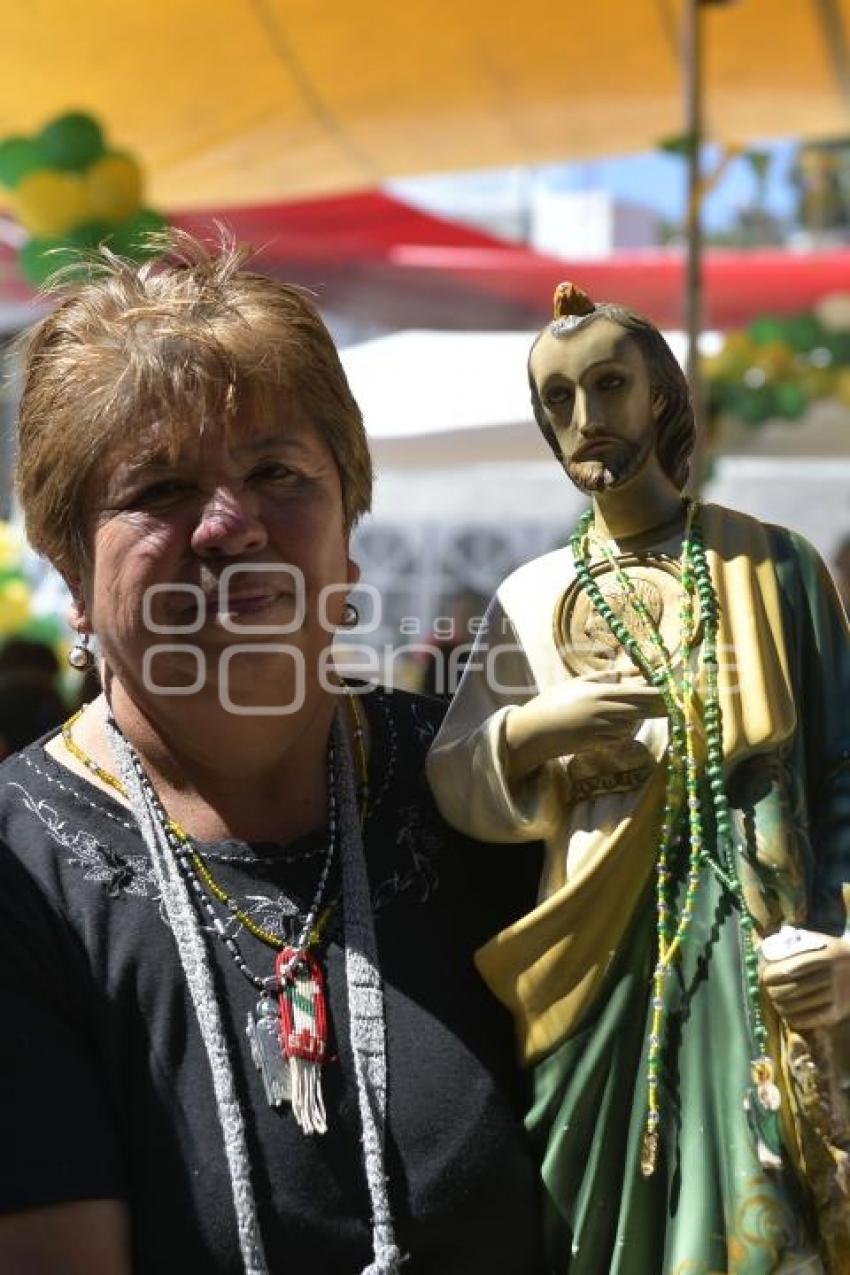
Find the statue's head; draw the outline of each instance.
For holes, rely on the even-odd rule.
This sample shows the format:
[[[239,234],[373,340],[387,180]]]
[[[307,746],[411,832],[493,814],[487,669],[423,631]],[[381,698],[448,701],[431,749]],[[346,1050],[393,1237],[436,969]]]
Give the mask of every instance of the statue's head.
[[[612,303],[594,304],[582,290],[566,282],[555,289],[554,318],[538,336],[530,353],[528,368],[534,414],[541,431],[574,483],[589,494],[621,485],[637,473],[655,448],[660,467],[679,492],[686,484],[695,436],[695,421],[687,381],[672,351],[657,328],[641,315]]]

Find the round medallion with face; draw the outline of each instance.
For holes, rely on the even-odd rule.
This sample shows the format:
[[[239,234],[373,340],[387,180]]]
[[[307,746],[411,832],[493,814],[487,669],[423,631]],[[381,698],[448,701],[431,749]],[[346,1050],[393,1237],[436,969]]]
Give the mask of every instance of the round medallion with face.
[[[660,635],[674,665],[681,657],[680,607],[682,595],[679,563],[665,555],[641,555],[618,557],[618,566],[626,572],[634,592],[625,591],[606,559],[592,564],[590,570],[604,597],[618,618],[637,639],[643,652],[654,669],[660,665],[662,657],[653,641],[649,624],[641,613],[643,609]],[[597,677],[611,676],[612,680],[640,676],[641,672],[598,613],[578,581],[574,580],[560,600],[554,613],[554,639],[561,658],[571,675]],[[695,624],[699,625],[701,617],[696,603]],[[642,608],[635,604],[635,597],[642,603]]]

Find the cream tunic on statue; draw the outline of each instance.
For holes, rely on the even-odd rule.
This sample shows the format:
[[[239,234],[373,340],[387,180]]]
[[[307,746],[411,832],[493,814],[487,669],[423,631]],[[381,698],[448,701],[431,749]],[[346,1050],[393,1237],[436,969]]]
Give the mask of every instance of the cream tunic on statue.
[[[667,747],[668,730],[666,718],[646,719],[621,748],[597,748],[580,756],[554,759],[512,788],[504,775],[505,719],[512,706],[524,703],[541,690],[565,683],[584,672],[601,681],[640,675],[621,650],[618,657],[572,588],[575,578],[571,549],[564,547],[524,565],[505,580],[492,601],[460,687],[444,721],[428,760],[428,774],[440,809],[449,822],[478,839],[503,842],[541,840],[548,847],[539,896],[545,899],[576,873],[634,812],[640,792]],[[680,530],[652,545],[642,544],[640,554],[625,553],[626,570],[643,591],[643,600],[662,630],[675,660],[680,589],[674,564],[681,546]],[[616,611],[626,602],[602,559],[594,559],[602,570],[597,582]],[[634,631],[640,622],[630,606],[622,616]],[[557,618],[567,611],[575,620],[565,633]],[[570,637],[566,663],[560,652]]]
[[[586,750],[576,756],[551,759],[518,783],[508,784],[505,763],[505,719],[511,708],[585,670],[597,677],[605,667],[630,676],[638,674],[627,655],[596,625],[582,590],[576,588],[571,549],[564,547],[520,567],[497,589],[458,690],[428,758],[428,775],[440,809],[450,823],[478,839],[511,842],[542,840],[548,848],[537,910],[479,953],[479,965],[492,989],[515,1012],[523,1059],[533,1063],[562,1040],[593,998],[653,870],[667,770],[658,764],[668,741],[665,719],[648,719],[621,747]],[[708,504],[699,514],[718,609],[717,654],[723,754],[728,776],[749,757],[775,755],[794,736],[798,715],[789,670],[771,528],[748,516]],[[673,528],[655,545],[635,538],[623,546],[623,563],[676,663],[678,646],[681,528]],[[600,553],[590,563],[601,590],[632,632],[638,634],[640,620]],[[743,864],[743,883],[749,909],[766,932],[775,927],[764,911],[762,885]],[[701,667],[694,670],[696,694],[703,692]],[[584,924],[588,908],[594,909],[595,926]]]

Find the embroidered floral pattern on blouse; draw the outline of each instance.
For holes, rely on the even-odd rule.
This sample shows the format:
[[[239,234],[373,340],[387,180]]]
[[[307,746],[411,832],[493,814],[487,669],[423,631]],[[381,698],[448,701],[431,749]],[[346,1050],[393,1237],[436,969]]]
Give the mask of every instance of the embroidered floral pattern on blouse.
[[[429,828],[417,806],[410,806],[399,810],[399,826],[395,843],[402,853],[399,857],[408,864],[399,868],[373,890],[373,909],[378,911],[387,906],[400,893],[412,890],[419,902],[425,902],[439,886],[439,879],[433,862],[441,847],[441,842],[435,831]]]
[[[285,942],[292,942],[302,921],[302,915],[294,901],[280,891],[275,898],[256,893],[247,895],[243,907],[244,912],[275,937]]]
[[[21,793],[24,805],[40,822],[54,842],[69,852],[68,864],[82,870],[84,879],[106,885],[110,897],[116,897],[123,893],[139,897],[156,897],[156,885],[152,867],[146,854],[121,854],[98,840],[84,829],[70,827],[68,823],[45,799],[39,800],[32,796],[22,784],[14,783],[9,785]]]
[[[423,743],[430,744],[435,736],[438,723],[429,704],[427,713],[423,711],[423,705],[414,700],[411,714],[416,738]]]
[[[118,851],[83,827],[74,826],[46,799],[37,799],[21,783],[13,783],[27,808],[39,821],[51,839],[66,852],[68,865],[81,871],[85,880],[106,888],[110,897],[125,895],[158,900],[159,894],[155,873],[146,852]],[[394,830],[387,828],[386,852],[369,856],[374,865],[373,907],[376,912],[386,909],[403,893],[424,904],[440,885],[435,861],[443,845],[438,827],[429,821],[430,803],[426,796],[424,811],[421,803],[402,805],[393,818]],[[391,694],[378,687],[369,699],[379,716],[373,736],[375,751],[372,760],[373,791],[369,802],[367,832],[389,790],[395,786],[399,757],[399,726],[409,745],[411,737],[419,742],[418,754],[437,732],[432,706],[411,701],[397,723]],[[282,941],[291,941],[303,917],[296,902],[278,887],[269,883],[268,888],[276,893],[260,893],[256,888],[267,883],[256,881],[254,892],[244,897],[244,911]],[[285,846],[273,855],[251,859],[239,853],[210,853],[211,861],[243,868],[273,868],[325,852],[319,845],[287,855]],[[80,802],[83,796],[47,772],[33,765],[39,776]],[[134,825],[89,802],[89,806],[138,836]],[[328,933],[340,933],[341,909],[337,907]],[[393,868],[389,875],[381,875],[389,867]]]

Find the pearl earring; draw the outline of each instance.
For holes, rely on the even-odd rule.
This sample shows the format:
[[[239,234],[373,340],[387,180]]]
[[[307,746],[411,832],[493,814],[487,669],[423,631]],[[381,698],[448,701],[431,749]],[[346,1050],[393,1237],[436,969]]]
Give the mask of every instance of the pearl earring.
[[[67,657],[68,663],[75,669],[82,672],[86,671],[93,667],[95,661],[93,653],[90,648],[90,636],[87,632],[77,633],[76,639],[69,651]]]
[[[354,603],[350,601],[346,601],[343,608],[341,624],[342,628],[354,628],[359,624],[360,618],[358,609]]]

